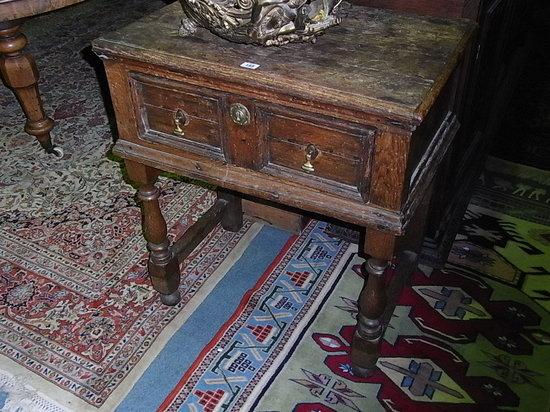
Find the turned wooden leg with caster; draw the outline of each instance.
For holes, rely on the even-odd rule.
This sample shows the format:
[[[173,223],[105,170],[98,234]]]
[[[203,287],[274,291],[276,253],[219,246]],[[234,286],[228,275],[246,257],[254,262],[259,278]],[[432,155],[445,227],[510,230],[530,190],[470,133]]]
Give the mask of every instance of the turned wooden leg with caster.
[[[243,224],[241,197],[234,193],[222,190],[218,191],[218,198],[214,205],[176,241],[171,246],[167,236],[167,225],[160,208],[159,201],[160,190],[155,186],[160,170],[135,162],[126,160],[126,166],[130,179],[138,185],[138,193],[142,214],[142,227],[149,251],[148,270],[154,289],[160,293],[162,303],[171,306],[175,305],[182,299],[179,292],[180,274],[179,265],[198,245],[211,230],[220,222],[223,228],[230,231],[239,231]]]
[[[17,98],[27,118],[25,131],[36,138],[47,153],[62,157],[63,153],[61,149],[52,144],[50,132],[54,126],[53,120],[45,115],[37,84],[39,77],[38,70],[33,57],[27,53],[22,53],[27,43],[27,37],[20,31],[23,19],[0,23],[0,72],[5,83],[13,92]]]

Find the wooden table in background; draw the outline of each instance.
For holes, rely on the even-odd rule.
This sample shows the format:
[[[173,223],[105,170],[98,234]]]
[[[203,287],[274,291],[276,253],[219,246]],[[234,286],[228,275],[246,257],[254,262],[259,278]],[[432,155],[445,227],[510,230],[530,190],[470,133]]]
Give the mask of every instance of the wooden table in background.
[[[391,307],[387,302],[412,267],[421,241],[434,177],[457,131],[464,74],[463,66],[474,29],[472,23],[437,18],[405,16],[386,11],[356,7],[339,27],[332,28],[314,44],[299,44],[270,48],[230,43],[204,30],[187,39],[176,35],[182,12],[177,2],[125,28],[95,41],[94,50],[104,61],[120,133],[114,151],[125,159],[129,175],[139,186],[144,232],[150,252],[148,272],[164,303],[173,305],[179,300],[178,287],[180,280],[178,264],[219,220],[225,229],[238,230],[242,223],[241,195],[251,196],[356,225],[364,230],[360,250],[367,259],[363,267],[367,280],[359,299],[358,322],[351,353],[355,374],[366,375],[375,368],[379,345]],[[183,237],[170,246],[155,181],[161,170],[209,182],[219,187],[218,201]],[[391,260],[398,258],[398,271],[391,285],[385,279]],[[255,70],[241,67],[246,62],[258,65]]]
[[[21,31],[22,24],[30,17],[81,2],[84,0],[0,0],[0,73],[5,84],[14,92],[27,118],[25,128],[26,132],[36,137],[46,152],[58,155],[62,153],[52,143],[50,133],[54,125],[54,121],[45,114],[37,85],[39,74],[34,58],[23,50],[27,44],[27,38]]]

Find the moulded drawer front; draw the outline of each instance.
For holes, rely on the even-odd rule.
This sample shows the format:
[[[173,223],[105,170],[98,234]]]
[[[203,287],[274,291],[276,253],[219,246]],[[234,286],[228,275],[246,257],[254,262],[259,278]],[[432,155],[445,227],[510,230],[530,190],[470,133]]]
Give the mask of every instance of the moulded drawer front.
[[[204,144],[215,147],[220,147],[219,127],[217,124],[186,115],[185,111],[181,112],[167,110],[153,106],[145,105],[145,112],[148,130],[175,137],[179,140],[186,140]],[[180,116],[180,125],[181,132],[176,130],[175,117]],[[185,109],[176,109],[180,111]]]
[[[361,158],[363,149],[363,142],[361,130],[353,130],[357,134],[352,134],[353,132],[343,129],[342,125],[323,124],[316,120],[304,118],[296,118],[278,114],[269,114],[269,138],[272,139],[284,140],[301,145],[306,145],[314,142],[318,149],[325,153],[330,153],[338,156],[358,159]]]
[[[318,151],[316,157],[309,162],[310,166],[306,165],[307,161],[306,156],[307,145],[302,145],[276,139],[270,139],[268,143],[270,158],[269,163],[286,167],[297,171],[301,174],[305,174],[324,178],[352,186],[358,185],[358,177],[360,166],[360,160],[341,157],[327,152]]]
[[[136,95],[139,127],[142,138],[168,145],[193,151],[195,149],[208,150],[221,154],[220,110],[217,96],[204,95],[182,89],[181,85],[173,86],[170,81],[140,76],[133,77],[133,87]]]
[[[374,130],[354,128],[344,123],[323,123],[307,118],[296,118],[286,115],[269,113],[268,118],[267,136],[268,164],[284,167],[287,173],[291,173],[302,179],[321,178],[335,183],[347,185],[360,189],[364,183],[366,168],[368,164],[371,143],[370,139]]]

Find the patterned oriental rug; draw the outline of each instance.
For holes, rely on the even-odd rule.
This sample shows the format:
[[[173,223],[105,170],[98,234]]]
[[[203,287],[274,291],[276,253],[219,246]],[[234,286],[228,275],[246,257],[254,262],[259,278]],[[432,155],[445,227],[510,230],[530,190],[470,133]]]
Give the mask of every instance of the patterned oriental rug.
[[[236,235],[216,228],[185,263],[182,303],[172,309],[161,306],[145,275],[146,253],[132,187],[125,182],[120,166],[106,156],[114,138],[100,86],[102,70],[88,50],[91,40],[165,5],[161,0],[88,0],[78,5],[36,18],[26,25],[30,48],[39,63],[45,108],[56,120],[55,141],[64,148],[65,156],[57,161],[42,153],[34,139],[21,132],[25,120],[11,92],[0,86],[0,409],[7,411],[155,410],[226,411],[255,411],[498,410],[548,410],[550,386],[548,365],[550,343],[548,306],[549,176],[539,171],[493,160],[489,165],[456,242],[449,266],[443,272],[420,267],[401,296],[385,337],[379,372],[365,380],[352,376],[347,353],[355,322],[357,292],[361,287],[356,246],[328,235],[326,224],[313,221],[302,235],[291,239],[265,273],[260,276],[280,247],[251,221]],[[180,235],[211,203],[214,195],[206,189],[164,178],[162,201],[172,238]],[[218,300],[195,335],[182,333],[209,298],[229,295],[240,279],[250,279],[250,286],[259,279],[224,326],[216,333],[227,317]],[[173,342],[177,342],[175,360],[159,373],[148,376]],[[144,409],[144,392],[149,400],[158,391],[159,401]],[[239,256],[257,255],[270,248],[270,258],[251,256],[243,264]],[[164,378],[178,366],[182,368],[170,382]],[[194,342],[213,340],[190,353]],[[189,365],[180,360],[192,352]]]
[[[41,88],[46,110],[56,121],[55,142],[63,147],[65,155],[61,160],[44,154],[34,139],[23,132],[24,116],[15,98],[7,88],[0,87],[0,304],[0,410],[7,397],[13,411],[24,404],[31,410],[42,410],[40,405],[52,405],[39,396],[19,404],[13,400],[35,390],[80,411],[93,407],[113,410],[113,402],[120,400],[167,341],[238,258],[260,228],[248,220],[239,234],[228,233],[218,227],[185,262],[185,282],[181,284],[182,302],[173,308],[162,306],[146,275],[146,250],[141,231],[140,212],[134,199],[135,190],[124,180],[120,165],[106,157],[113,140],[95,70],[82,56],[93,59],[87,52],[91,40],[108,30],[124,25],[165,4],[161,1],[126,1],[94,0],[34,19],[25,26],[30,42],[29,49],[35,56],[41,71]],[[215,194],[203,188],[169,179],[161,179],[162,205],[172,238],[177,237],[211,205]]]
[[[498,250],[502,260],[506,260],[505,244],[512,242],[524,248],[524,254],[506,263],[540,279],[535,294],[522,283],[500,278],[498,270],[488,259],[473,272],[471,263],[457,265],[466,259],[455,253],[456,263],[442,271],[421,266],[413,275],[409,287],[402,292],[382,344],[382,355],[378,363],[379,371],[367,379],[355,377],[351,371],[349,355],[357,311],[356,300],[363,283],[356,246],[333,236],[333,229],[323,222],[312,222],[299,237],[291,240],[249,293],[244,297],[238,309],[201,353],[159,407],[158,411],[378,411],[442,411],[500,410],[541,411],[550,409],[550,315],[539,303],[547,305],[548,284],[542,272],[550,260],[550,252],[543,242],[550,228],[529,216],[540,214],[526,207],[533,201],[516,195],[506,210],[522,211],[522,220],[502,213],[507,197],[494,199],[503,208],[481,209],[479,196],[472,202],[454,250],[477,247],[485,252]],[[545,179],[545,174],[511,164],[503,165],[493,158],[479,188],[483,193],[496,163],[501,177],[513,168],[521,173],[514,178]],[[509,238],[490,232],[481,216],[488,216],[486,222],[500,222]],[[484,233],[504,247],[478,241]],[[467,245],[462,238],[476,228]],[[529,262],[526,253],[536,258]]]
[[[514,286],[521,290],[550,312],[550,172],[521,165],[495,158],[489,158],[485,166],[454,244],[447,264],[449,268],[458,267],[471,273],[490,277]]]

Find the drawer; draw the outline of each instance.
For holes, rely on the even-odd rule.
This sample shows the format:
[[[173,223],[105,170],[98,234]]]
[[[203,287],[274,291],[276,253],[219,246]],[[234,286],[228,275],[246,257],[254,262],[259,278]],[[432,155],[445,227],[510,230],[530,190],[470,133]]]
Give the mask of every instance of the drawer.
[[[141,75],[133,75],[132,81],[138,125],[142,139],[160,143],[170,146],[201,153],[206,151],[219,157],[222,151],[220,120],[220,104],[218,96],[196,89],[189,90],[183,89],[180,83],[176,85],[166,80],[148,77]]]
[[[374,129],[354,127],[348,124],[328,120],[312,119],[306,116],[298,118],[291,115],[270,113],[267,116],[267,133],[266,138],[268,167],[282,168],[285,172],[305,181],[312,185],[317,185],[320,181],[329,184],[348,185],[352,191],[362,190],[366,182],[372,144],[371,139],[374,133]]]

